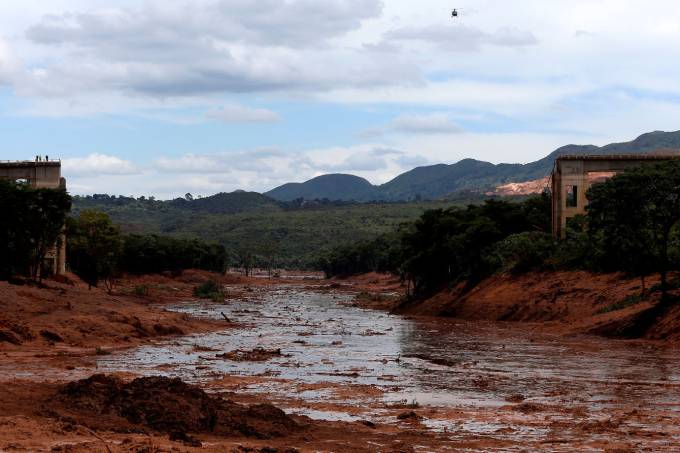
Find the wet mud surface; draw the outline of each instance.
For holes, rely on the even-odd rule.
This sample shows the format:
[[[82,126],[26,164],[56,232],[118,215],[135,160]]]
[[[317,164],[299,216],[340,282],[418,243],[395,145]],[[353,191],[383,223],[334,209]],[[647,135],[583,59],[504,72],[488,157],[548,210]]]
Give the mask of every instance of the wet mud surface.
[[[408,446],[413,451],[680,451],[680,372],[677,367],[680,351],[652,342],[623,342],[590,337],[567,338],[516,326],[424,318],[407,318],[351,306],[352,295],[300,286],[262,286],[245,289],[241,286],[226,287],[227,294],[240,294],[224,303],[190,302],[173,304],[170,310],[216,320],[225,316],[238,325],[227,330],[186,336],[96,358],[98,371],[174,377],[241,402],[269,401],[290,413],[306,415],[314,419],[356,422],[366,430],[375,425],[424,434],[421,441]]]

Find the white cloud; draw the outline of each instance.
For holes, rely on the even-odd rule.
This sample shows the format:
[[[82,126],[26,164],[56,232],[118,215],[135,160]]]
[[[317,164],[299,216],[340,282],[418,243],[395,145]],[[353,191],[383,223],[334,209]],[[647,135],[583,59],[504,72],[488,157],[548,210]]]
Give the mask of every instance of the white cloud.
[[[18,82],[18,90],[27,95],[37,97],[66,97],[81,98],[84,94],[115,92],[130,96],[142,95],[154,98],[167,98],[229,93],[324,90],[335,86],[364,86],[411,81],[420,77],[419,72],[399,58],[389,58],[380,52],[333,45],[331,41],[361,27],[364,21],[379,17],[383,7],[379,0],[331,0],[323,2],[308,0],[267,0],[256,3],[244,0],[226,0],[203,2],[180,1],[148,4],[137,8],[111,8],[90,12],[46,15],[25,33],[30,43],[53,51],[53,57],[44,59],[26,71],[24,79]]]
[[[458,133],[463,131],[458,125],[453,122],[447,113],[438,113],[401,115],[393,120],[390,125],[395,131],[402,133],[428,134],[437,133]]]
[[[281,118],[276,112],[266,109],[251,108],[238,105],[229,105],[211,110],[206,113],[206,117],[211,119],[220,121],[226,123],[265,123],[278,122]]]
[[[128,160],[124,160],[118,157],[104,154],[94,153],[85,157],[64,159],[62,163],[64,176],[68,177],[72,175],[129,175],[139,173],[137,166]]]
[[[20,68],[20,62],[10,47],[9,43],[1,38],[0,39],[0,84],[9,83]]]
[[[486,45],[506,47],[524,47],[538,44],[538,39],[531,32],[511,27],[504,27],[492,32],[488,32],[467,26],[446,24],[434,24],[421,27],[408,27],[398,28],[390,31],[384,36],[388,40],[395,40],[418,41],[435,44],[447,50],[460,51],[477,51]]]
[[[388,162],[382,155],[372,152],[359,152],[350,155],[338,162],[330,164],[323,164],[318,166],[318,169],[328,172],[334,173],[337,172],[361,172],[382,170],[388,168]]]

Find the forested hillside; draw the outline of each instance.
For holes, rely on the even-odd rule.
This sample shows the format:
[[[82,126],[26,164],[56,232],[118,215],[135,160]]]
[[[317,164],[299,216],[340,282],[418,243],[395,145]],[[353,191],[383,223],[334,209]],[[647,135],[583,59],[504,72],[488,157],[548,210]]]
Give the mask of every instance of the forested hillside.
[[[162,201],[146,198],[121,197],[102,195],[73,197],[73,216],[87,209],[93,209],[105,212],[126,233],[171,235],[175,237],[196,238],[225,245],[233,264],[245,259],[256,260],[258,265],[266,265],[271,261],[276,266],[305,268],[314,267],[321,253],[345,242],[372,239],[395,228],[403,222],[415,220],[427,209],[443,208],[456,204],[460,205],[480,200],[464,199],[455,202],[385,203],[376,204],[336,203],[326,201],[304,202],[300,200],[280,203],[258,194],[236,192],[198,199],[181,199]]]

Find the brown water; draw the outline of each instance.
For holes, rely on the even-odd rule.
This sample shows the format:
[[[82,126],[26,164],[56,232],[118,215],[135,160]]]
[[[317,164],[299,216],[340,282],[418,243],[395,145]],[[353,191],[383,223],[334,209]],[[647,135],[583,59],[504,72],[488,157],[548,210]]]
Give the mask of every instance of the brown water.
[[[288,409],[317,418],[350,420],[364,417],[386,422],[394,404],[409,403],[420,410],[433,409],[423,422],[427,428],[460,436],[492,436],[517,442],[501,451],[602,451],[598,446],[603,439],[618,439],[640,451],[680,451],[680,372],[677,366],[680,352],[649,344],[638,344],[585,337],[566,339],[562,337],[528,333],[515,327],[430,319],[412,319],[349,306],[350,295],[314,292],[303,287],[256,287],[246,299],[229,301],[221,304],[194,301],[176,305],[170,309],[220,320],[223,313],[242,327],[163,342],[98,359],[98,368],[103,371],[130,371],[141,374],[166,374],[192,382],[209,382],[224,374],[267,377],[241,389],[246,392],[266,393],[282,400],[294,398],[309,404]],[[215,357],[217,353],[258,347],[280,349],[284,355],[265,362],[236,362]],[[338,387],[372,386],[380,391],[373,394],[338,392]],[[549,447],[523,444],[523,439],[541,443],[547,439],[555,440]],[[315,403],[334,403],[332,409],[315,407]],[[579,440],[579,450],[564,442]]]

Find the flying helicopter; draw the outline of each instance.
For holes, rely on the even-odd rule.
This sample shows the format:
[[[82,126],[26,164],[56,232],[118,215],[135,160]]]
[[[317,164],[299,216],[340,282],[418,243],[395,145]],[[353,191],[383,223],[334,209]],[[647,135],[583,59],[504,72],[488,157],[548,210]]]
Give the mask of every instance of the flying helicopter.
[[[453,9],[451,15],[452,18],[454,18],[458,17],[459,14],[457,9]]]

